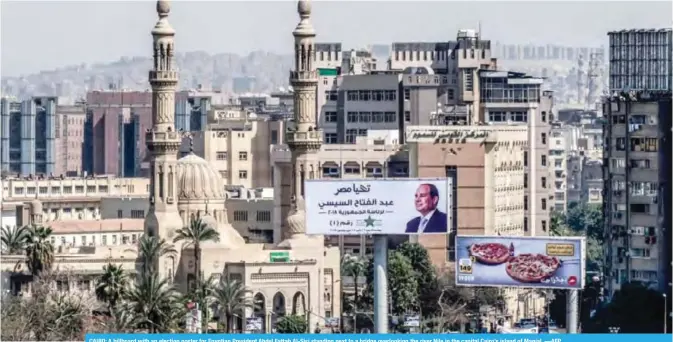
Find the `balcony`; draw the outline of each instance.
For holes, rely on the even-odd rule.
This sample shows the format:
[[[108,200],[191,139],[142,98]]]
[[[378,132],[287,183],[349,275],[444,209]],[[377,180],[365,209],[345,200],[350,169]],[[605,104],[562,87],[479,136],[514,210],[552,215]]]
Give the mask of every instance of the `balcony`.
[[[315,148],[319,148],[323,141],[323,134],[322,130],[314,130],[316,131],[300,132],[296,131],[292,131],[286,132],[286,141],[288,146],[307,147]]]

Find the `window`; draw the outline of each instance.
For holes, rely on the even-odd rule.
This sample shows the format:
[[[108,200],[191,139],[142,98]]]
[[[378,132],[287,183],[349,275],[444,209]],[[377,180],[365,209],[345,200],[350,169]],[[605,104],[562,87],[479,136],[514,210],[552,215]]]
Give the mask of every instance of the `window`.
[[[455,90],[453,88],[449,88],[447,91],[447,99],[450,100],[454,100],[455,98]]]
[[[216,153],[216,159],[222,161],[227,160],[227,152],[225,151],[219,151],[217,152]]]
[[[528,187],[528,176],[525,172],[524,177],[524,188],[527,189]]]
[[[86,236],[81,236],[81,246],[86,246],[87,238]]]
[[[632,159],[629,164],[631,168],[638,168],[649,169],[651,164],[649,159]],[[622,169],[624,166],[624,159],[621,159],[622,165]]]
[[[528,153],[529,152],[525,151],[523,153],[523,161],[524,167],[527,167],[528,165]]]
[[[370,101],[371,99],[371,91],[369,90],[359,90],[358,93],[358,97],[359,101]]]
[[[240,152],[239,153],[239,160],[242,161],[247,161],[248,159],[248,153],[244,151]]]
[[[360,169],[359,165],[355,164],[346,164],[344,168],[344,172],[345,174],[358,175],[360,174]]]
[[[20,188],[18,187],[14,189],[15,194],[18,195],[23,195],[24,191],[24,188]]]
[[[347,101],[358,101],[358,91],[350,90],[352,91],[347,91]]]
[[[541,227],[544,232],[548,231],[547,230],[547,222],[546,220],[542,220],[541,223]]]
[[[107,193],[108,191],[108,186],[106,185],[100,185],[99,188],[99,192],[102,193]]]
[[[68,281],[57,280],[56,283],[56,287],[58,292],[69,292],[69,286]]]
[[[324,136],[324,142],[327,144],[337,144],[338,138],[338,137],[337,133],[325,133]]]
[[[528,210],[528,196],[526,195],[524,195],[523,206],[524,206],[524,210]]]
[[[616,138],[615,143],[615,149],[618,151],[625,151],[626,147],[626,138]]]
[[[396,113],[394,112],[385,112],[384,115],[384,121],[388,123],[392,123],[397,121],[396,118]]]
[[[374,178],[378,177],[382,177],[383,173],[382,174],[382,169],[383,168],[379,167],[368,166],[366,169],[366,177],[374,177]]]
[[[54,194],[60,194],[61,192],[61,188],[59,187],[52,187],[51,189],[51,193]]]
[[[119,209],[118,211],[117,209],[117,218],[123,218],[123,210]]]
[[[557,158],[558,159],[554,159],[554,165],[557,169],[558,168],[562,167],[563,161],[563,159]]]
[[[542,122],[546,122],[547,118],[546,120],[546,113],[547,115],[546,111],[542,111],[541,114],[541,120]]]
[[[547,181],[546,177],[541,177],[541,184],[542,188],[547,188]]]
[[[541,165],[543,166],[547,166],[547,157],[546,155],[542,155],[541,158]]]
[[[143,218],[145,217],[144,210],[131,210],[131,218],[135,218],[140,219],[138,218]]]
[[[630,207],[632,213],[650,214],[650,205],[648,204],[631,204]]]
[[[84,186],[75,186],[75,193],[84,193]]]
[[[505,122],[506,120],[506,114],[505,112],[497,111],[489,111],[489,121],[492,122]]]
[[[384,100],[387,101],[396,101],[397,98],[395,90],[385,90],[384,93]]]
[[[347,121],[353,123],[358,122],[358,117],[359,119],[358,112],[347,112]]]
[[[248,212],[243,210],[235,210],[234,213],[233,218],[234,216],[234,221],[241,222],[247,222],[248,220]]]
[[[261,222],[270,222],[271,220],[271,212],[269,211],[257,211],[256,214],[256,221]]]
[[[358,118],[359,122],[366,123],[368,123],[372,121],[372,116],[371,112],[359,112]]]
[[[651,250],[648,248],[631,248],[630,252],[630,256],[636,258],[650,258],[651,256]]]
[[[357,129],[347,129],[346,132],[346,137],[345,142],[348,144],[355,144],[357,135]]]
[[[541,133],[541,142],[542,144],[546,144],[547,143],[546,140],[547,136],[546,133]]]
[[[652,182],[631,182],[630,193],[634,196],[648,196],[653,197],[658,196],[658,192],[659,184]]]
[[[611,163],[610,165],[612,169],[619,168],[624,168],[625,166],[625,159],[623,158],[611,158]],[[634,160],[630,161],[633,162],[633,161]]]
[[[547,200],[544,198],[542,198],[541,201],[541,209],[543,210],[547,210]]]
[[[383,101],[384,97],[384,95],[383,90],[376,90],[372,91],[372,100],[375,101]]]
[[[247,179],[248,177],[248,172],[245,170],[240,170],[239,173],[239,178],[242,179]]]
[[[337,112],[335,111],[326,111],[325,114],[325,122],[334,123],[338,122],[337,121]]]
[[[404,100],[410,100],[410,89],[404,89]]]
[[[510,113],[510,120],[514,122],[524,123],[528,121],[527,118],[528,113],[524,111],[516,111]]]
[[[322,170],[323,176],[324,177],[334,178],[338,178],[340,175],[339,168],[335,166],[323,166]]]
[[[96,192],[96,186],[87,186],[86,189],[87,192],[90,193]]]
[[[630,141],[631,142],[630,149],[631,151],[654,152],[658,151],[658,138],[631,138]]]
[[[528,230],[528,217],[524,217],[523,224],[524,233],[525,232],[529,231]]]
[[[271,130],[271,144],[278,144],[278,131],[276,130]]]
[[[404,114],[404,118],[405,122],[410,122],[411,120],[411,116],[410,111],[405,111]]]
[[[101,242],[103,246],[106,246],[107,244],[107,236],[105,235],[102,236],[102,240]]]
[[[118,238],[116,234],[112,235],[112,243],[113,245],[117,245],[117,242]]]

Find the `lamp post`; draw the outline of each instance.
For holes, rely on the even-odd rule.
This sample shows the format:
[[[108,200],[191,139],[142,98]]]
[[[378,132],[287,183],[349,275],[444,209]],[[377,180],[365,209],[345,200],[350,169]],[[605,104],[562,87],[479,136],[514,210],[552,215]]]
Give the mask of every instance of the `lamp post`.
[[[664,308],[664,315],[663,332],[664,334],[667,333],[667,325],[668,315],[667,310],[668,312],[667,303],[667,297],[666,293],[663,294]]]

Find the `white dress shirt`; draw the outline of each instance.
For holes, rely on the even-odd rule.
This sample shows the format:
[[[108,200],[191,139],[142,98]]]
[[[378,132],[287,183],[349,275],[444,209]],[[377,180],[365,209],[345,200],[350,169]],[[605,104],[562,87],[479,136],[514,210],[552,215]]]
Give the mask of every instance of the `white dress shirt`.
[[[436,210],[437,209],[433,210],[421,218],[419,225],[418,232],[420,233],[424,232],[425,228],[433,214],[434,214]]]

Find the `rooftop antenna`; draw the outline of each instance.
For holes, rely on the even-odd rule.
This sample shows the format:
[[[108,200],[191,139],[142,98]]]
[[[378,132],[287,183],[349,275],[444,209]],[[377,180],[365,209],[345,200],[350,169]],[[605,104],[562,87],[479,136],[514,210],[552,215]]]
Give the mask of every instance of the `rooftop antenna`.
[[[479,19],[478,23],[477,32],[477,38],[478,42],[480,40],[482,35],[481,34],[481,22]]]

